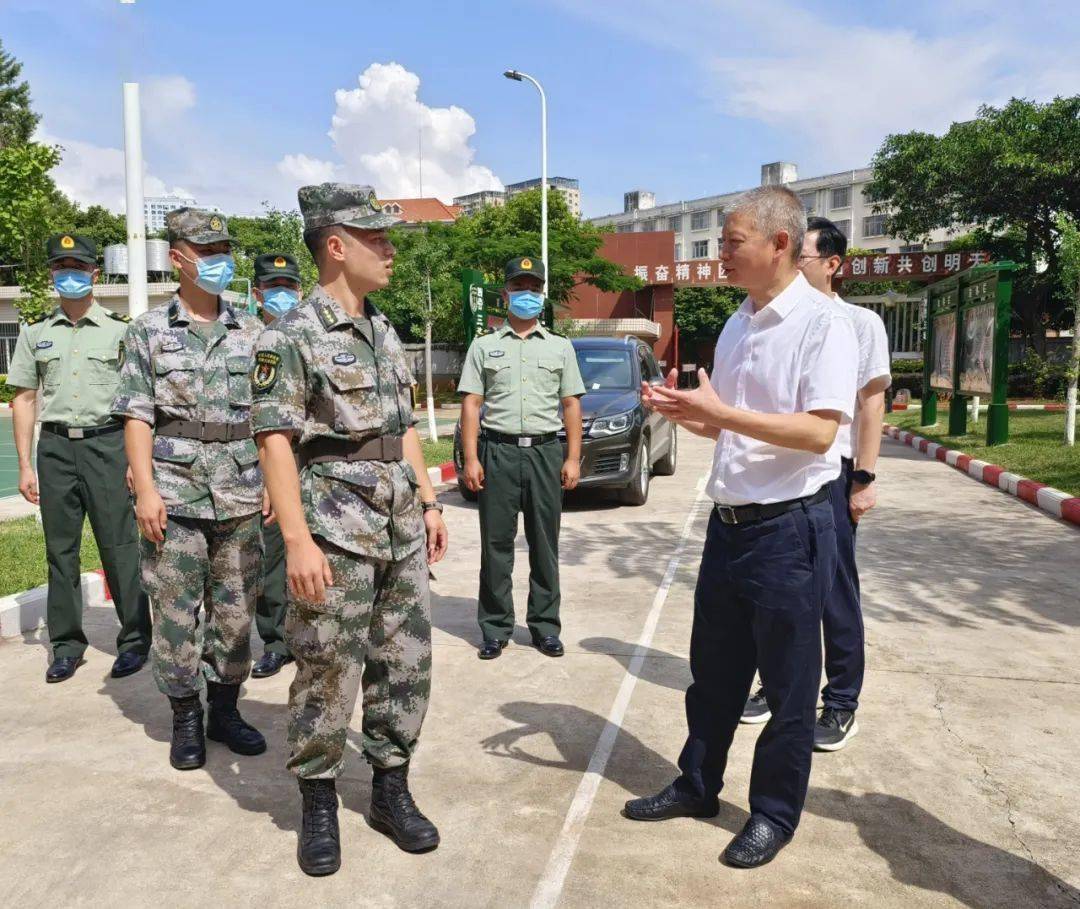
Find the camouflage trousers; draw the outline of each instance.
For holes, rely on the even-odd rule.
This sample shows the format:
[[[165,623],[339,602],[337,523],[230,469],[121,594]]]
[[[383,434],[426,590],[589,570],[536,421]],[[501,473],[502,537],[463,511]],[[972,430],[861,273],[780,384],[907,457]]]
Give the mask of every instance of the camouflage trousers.
[[[185,697],[200,690],[202,677],[221,684],[241,684],[248,676],[251,664],[250,632],[261,576],[261,514],[217,521],[169,516],[163,545],[142,540],[142,582],[151,599],[153,618],[152,666],[154,676],[160,690],[171,697]],[[200,629],[199,610],[204,612]]]
[[[363,690],[362,740],[364,757],[375,767],[389,768],[406,765],[415,749],[429,700],[431,669],[431,635],[428,572],[425,548],[397,562],[358,556],[316,537],[334,575],[324,603],[316,604],[290,596],[285,625],[285,639],[298,667],[289,693],[290,719],[288,740],[292,751],[286,767],[302,778],[336,778],[342,771],[346,737],[361,685]]]

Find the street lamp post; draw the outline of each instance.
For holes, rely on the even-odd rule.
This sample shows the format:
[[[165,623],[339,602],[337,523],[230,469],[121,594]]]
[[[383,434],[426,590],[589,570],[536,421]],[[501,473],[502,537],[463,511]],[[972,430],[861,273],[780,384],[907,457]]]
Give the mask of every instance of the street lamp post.
[[[543,88],[538,80],[528,74],[515,70],[508,70],[503,74],[506,78],[516,81],[527,81],[534,85],[540,94],[541,108],[541,255],[544,265],[544,296],[548,295],[548,276],[549,272],[548,251],[548,207],[547,184],[547,112],[546,95]]]

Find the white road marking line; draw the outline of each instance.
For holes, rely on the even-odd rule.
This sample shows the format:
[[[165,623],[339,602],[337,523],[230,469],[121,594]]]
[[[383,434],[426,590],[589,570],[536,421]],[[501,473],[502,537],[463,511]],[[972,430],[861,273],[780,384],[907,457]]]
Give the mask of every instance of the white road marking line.
[[[558,904],[589,813],[611,754],[647,652],[653,639],[658,622],[701,505],[704,500],[705,477],[697,484],[697,495],[688,515],[678,542],[657,592],[606,722],[566,816],[564,824],[554,845],[546,868],[539,881],[530,903],[530,909],[552,909]]]

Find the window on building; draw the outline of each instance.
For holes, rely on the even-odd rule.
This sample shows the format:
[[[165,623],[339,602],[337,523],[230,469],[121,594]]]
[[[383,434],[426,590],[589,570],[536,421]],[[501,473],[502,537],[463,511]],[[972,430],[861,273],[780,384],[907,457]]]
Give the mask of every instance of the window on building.
[[[681,232],[682,228],[682,219],[681,214],[677,216],[668,217],[668,230],[675,232]]]
[[[883,247],[879,248],[872,248],[868,249],[868,253],[873,255],[884,254],[888,253],[887,247]]]
[[[901,245],[899,251],[901,253],[918,253],[924,250],[924,244],[912,244],[910,245]]]
[[[851,239],[851,225],[852,223],[850,219],[846,219],[840,220],[834,222],[837,227],[846,238],[850,241]]]
[[[801,194],[799,196],[804,208],[808,214],[812,214],[815,210],[816,206],[816,193],[813,192]]]
[[[697,259],[704,259],[709,257],[709,240],[692,241],[692,258]]]
[[[864,237],[877,236],[884,236],[886,215],[878,214],[864,217],[863,220],[862,231]]]
[[[724,224],[726,217],[724,210],[718,209],[716,212],[716,224],[717,228],[722,228]]]
[[[709,211],[698,211],[691,213],[691,230],[703,230],[709,227]]]
[[[832,188],[830,200],[830,209],[836,209],[850,207],[851,203],[851,186]]]
[[[633,223],[626,223],[622,224],[617,224],[616,231],[621,233],[624,232],[633,232],[634,228]]]
[[[648,219],[640,222],[640,228],[641,232],[651,232],[655,231],[655,219]]]
[[[674,250],[674,259],[677,261],[682,259],[682,243],[675,243]]]

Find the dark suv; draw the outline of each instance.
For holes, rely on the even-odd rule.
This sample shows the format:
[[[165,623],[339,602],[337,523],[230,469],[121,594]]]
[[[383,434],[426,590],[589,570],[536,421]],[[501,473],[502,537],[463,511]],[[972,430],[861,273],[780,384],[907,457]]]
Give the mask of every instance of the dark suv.
[[[663,417],[644,408],[641,401],[641,382],[660,384],[664,378],[649,346],[635,337],[611,338],[588,337],[572,339],[586,392],[581,400],[583,431],[580,488],[604,488],[616,490],[624,504],[641,505],[647,501],[651,475],[673,475],[676,469],[677,451],[676,427]],[[462,479],[464,464],[459,423],[455,431],[454,457],[460,493],[469,501],[475,501],[477,495],[466,488]],[[565,446],[565,432],[560,429],[559,436]]]

